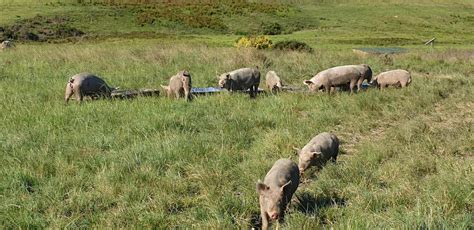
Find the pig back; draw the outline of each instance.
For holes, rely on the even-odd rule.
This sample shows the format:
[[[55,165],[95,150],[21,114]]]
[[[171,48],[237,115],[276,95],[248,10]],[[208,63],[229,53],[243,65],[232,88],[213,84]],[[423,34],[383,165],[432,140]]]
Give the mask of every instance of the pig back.
[[[170,90],[174,92],[175,91],[179,90],[184,87],[183,86],[182,76],[179,74],[178,74],[171,77],[169,83]]]
[[[327,132],[323,132],[312,138],[310,142],[307,145],[306,144],[302,150],[304,152],[321,152],[322,154],[322,160],[325,161],[335,154],[337,154],[338,149],[339,145],[339,141],[337,137],[333,134]]]
[[[399,82],[408,82],[410,78],[411,77],[409,72],[405,70],[399,69],[395,70],[393,70],[381,73],[378,75],[377,80],[379,83],[390,84],[395,84]]]
[[[337,85],[346,84],[350,82],[352,81],[350,80],[358,80],[361,76],[361,72],[353,65],[349,65],[347,66],[340,66],[331,68],[327,70],[326,69],[324,73],[321,73],[321,75],[328,79],[331,85]]]
[[[254,85],[258,85],[260,81],[260,73],[258,70],[250,68],[244,68],[236,70],[235,70],[229,73],[230,77],[232,81],[232,88],[235,90],[244,90]]]
[[[285,192],[291,196],[296,190],[299,184],[299,178],[300,180],[298,165],[289,159],[278,159],[274,164],[270,170],[265,176],[264,183],[271,188],[279,188],[291,180],[291,184],[285,187]]]
[[[110,93],[110,89],[106,83],[105,82],[105,81],[98,77],[94,75],[89,75],[83,78],[80,89],[85,93],[92,93],[103,92]]]

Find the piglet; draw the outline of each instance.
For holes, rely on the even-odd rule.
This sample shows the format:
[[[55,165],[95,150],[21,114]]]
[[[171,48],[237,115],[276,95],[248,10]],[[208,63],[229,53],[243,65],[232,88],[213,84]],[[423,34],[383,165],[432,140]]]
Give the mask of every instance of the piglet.
[[[264,230],[268,229],[269,219],[274,220],[282,220],[287,206],[298,187],[300,181],[300,177],[297,164],[289,159],[279,159],[274,164],[270,170],[266,175],[263,183],[260,181],[257,182],[256,187],[257,192],[259,195],[259,200],[262,222],[262,229]]]

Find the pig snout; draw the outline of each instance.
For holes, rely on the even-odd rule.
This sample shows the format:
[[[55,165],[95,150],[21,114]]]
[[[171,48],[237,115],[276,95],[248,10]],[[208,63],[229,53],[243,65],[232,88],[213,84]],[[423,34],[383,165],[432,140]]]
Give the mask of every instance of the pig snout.
[[[279,214],[276,212],[274,212],[270,214],[270,218],[273,220],[275,220],[279,219]]]
[[[299,172],[300,173],[298,174],[303,175],[306,168],[301,166],[299,168],[298,166]]]

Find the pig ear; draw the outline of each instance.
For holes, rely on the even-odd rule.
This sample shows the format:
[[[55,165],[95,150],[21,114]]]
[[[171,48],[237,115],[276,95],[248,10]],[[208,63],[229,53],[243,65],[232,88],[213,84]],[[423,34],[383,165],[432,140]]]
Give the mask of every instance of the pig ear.
[[[305,85],[309,85],[313,84],[313,82],[308,80],[306,80],[303,82]]]
[[[314,158],[322,154],[321,152],[311,152],[312,159],[313,158]]]
[[[230,74],[227,74],[226,77],[226,79],[230,79]]]
[[[280,188],[281,192],[283,192],[285,187],[288,185],[289,185],[293,182],[291,180],[289,181]]]
[[[293,146],[293,148],[297,153],[299,155],[301,151],[302,150]]]
[[[268,186],[263,183],[259,180],[256,185],[256,187],[257,193],[262,194],[268,190],[269,188]]]

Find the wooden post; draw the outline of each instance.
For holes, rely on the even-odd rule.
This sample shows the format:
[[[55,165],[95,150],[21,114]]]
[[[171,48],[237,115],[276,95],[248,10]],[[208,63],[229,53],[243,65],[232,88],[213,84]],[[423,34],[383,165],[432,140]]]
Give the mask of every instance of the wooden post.
[[[429,46],[433,47],[435,42],[436,38],[433,38],[431,39],[424,44],[427,45],[431,45]]]

